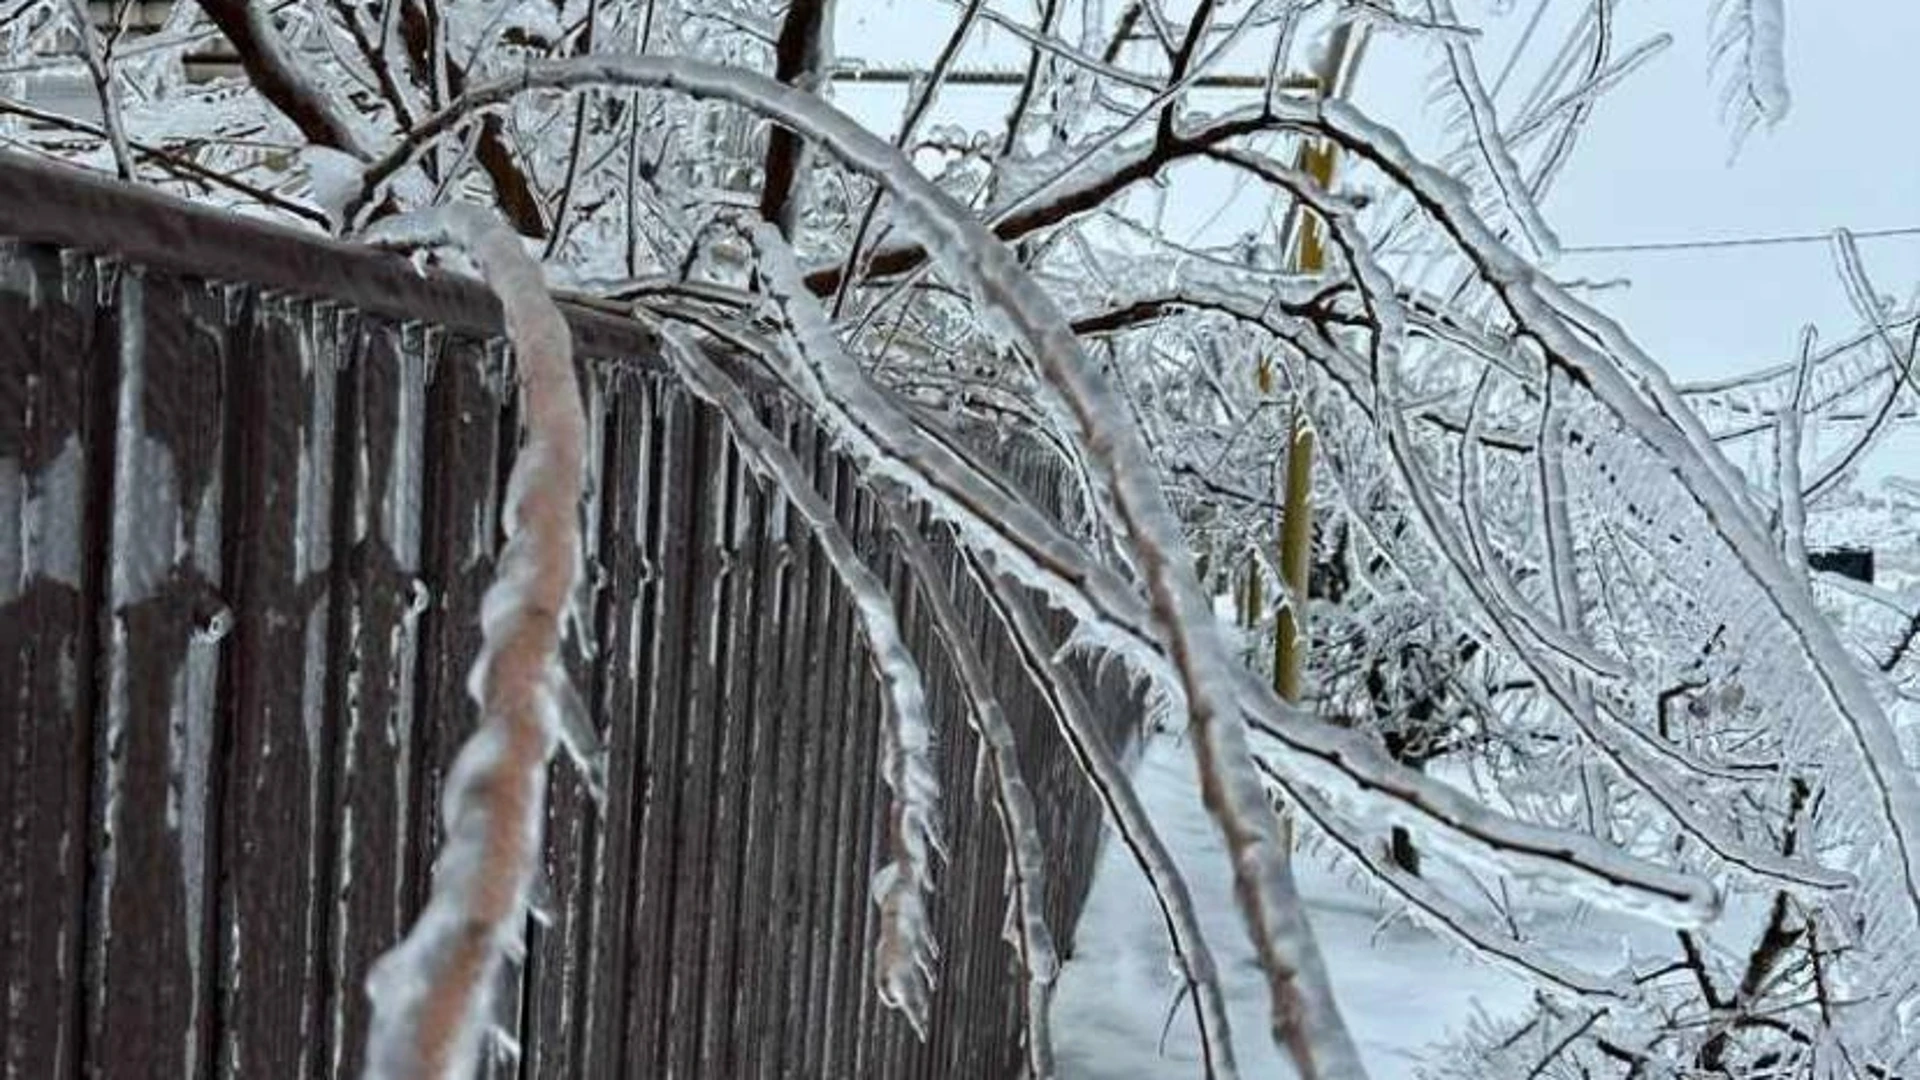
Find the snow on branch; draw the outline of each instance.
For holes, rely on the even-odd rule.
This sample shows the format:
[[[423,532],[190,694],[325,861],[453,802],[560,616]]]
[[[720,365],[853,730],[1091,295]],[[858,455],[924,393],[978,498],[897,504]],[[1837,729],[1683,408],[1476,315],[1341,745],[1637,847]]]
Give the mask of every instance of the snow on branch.
[[[453,1080],[469,1076],[490,1021],[491,995],[505,957],[517,950],[538,859],[548,761],[561,730],[568,691],[560,654],[565,632],[562,620],[582,571],[578,511],[584,476],[585,415],[573,365],[570,328],[548,294],[538,265],[499,220],[478,208],[457,206],[387,220],[366,239],[391,247],[456,246],[472,258],[504,308],[507,335],[516,353],[524,440],[510,473],[502,519],[505,536],[493,583],[482,598],[482,646],[469,678],[468,691],[481,710],[481,723],[460,750],[447,777],[441,811],[446,837],[425,909],[405,938],[379,959],[366,982],[373,1009],[364,1074],[367,1080]]]

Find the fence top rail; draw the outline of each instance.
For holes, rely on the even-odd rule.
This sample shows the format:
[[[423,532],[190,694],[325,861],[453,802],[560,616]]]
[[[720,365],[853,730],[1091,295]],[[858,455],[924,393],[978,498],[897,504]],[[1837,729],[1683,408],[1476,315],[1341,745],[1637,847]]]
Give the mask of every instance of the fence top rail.
[[[422,275],[408,261],[393,254],[213,208],[73,166],[0,151],[0,237],[98,254],[210,281],[228,281],[335,302],[370,313],[437,324],[448,329],[494,337],[502,332],[498,300],[479,282],[434,270]],[[581,352],[650,368],[658,367],[653,336],[636,323],[581,306],[564,304]]]

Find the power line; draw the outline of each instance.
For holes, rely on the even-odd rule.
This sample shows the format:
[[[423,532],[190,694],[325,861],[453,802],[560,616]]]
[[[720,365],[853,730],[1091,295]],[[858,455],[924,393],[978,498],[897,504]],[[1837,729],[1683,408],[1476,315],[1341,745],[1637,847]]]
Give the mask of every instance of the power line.
[[[1680,251],[1827,243],[1831,240],[1832,232],[1823,232],[1709,239],[1607,244],[1568,245],[1561,248],[1562,254],[1593,254]],[[1873,229],[1849,230],[1856,240],[1916,236],[1920,236],[1920,225]]]

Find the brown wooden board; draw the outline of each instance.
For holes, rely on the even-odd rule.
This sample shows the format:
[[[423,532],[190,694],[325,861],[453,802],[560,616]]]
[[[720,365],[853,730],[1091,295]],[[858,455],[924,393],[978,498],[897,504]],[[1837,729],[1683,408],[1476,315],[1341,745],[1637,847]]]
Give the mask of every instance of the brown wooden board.
[[[338,1071],[360,1061],[370,1012],[364,986],[375,960],[405,932],[415,910],[414,879],[426,860],[420,806],[415,794],[422,790],[419,678],[421,621],[432,605],[433,590],[421,573],[426,444],[428,352],[420,327],[341,327],[340,454],[336,464],[334,675],[330,692],[334,780],[330,792],[335,819],[328,872],[318,883],[329,903],[327,939],[337,1021],[331,1024],[328,1069]],[[433,719],[443,723],[470,713],[448,708]],[[485,462],[468,463],[462,469],[486,476]]]
[[[333,729],[327,724],[331,653],[338,367],[331,324],[308,304],[283,297],[240,296],[234,301],[250,305],[247,331],[229,357],[226,547],[232,626],[223,703],[225,795],[222,805],[220,919],[220,1013],[217,1069],[219,1076],[323,1076],[330,1063],[315,1057],[327,994],[320,946],[329,907],[313,884],[330,851]]]
[[[114,304],[118,337],[110,538],[111,558],[104,609],[102,690],[96,703],[91,902],[87,1073],[97,1078],[196,1074],[209,1060],[216,950],[218,798],[218,700],[224,623],[232,617],[221,596],[222,424],[227,326],[219,306],[171,277],[123,267],[104,288]]]
[[[686,698],[693,652],[700,520],[705,501],[693,480],[708,468],[705,420],[683,392],[664,393],[654,404],[664,437],[649,529],[659,576],[658,616],[650,630],[652,659],[649,684],[643,686],[645,749],[638,766],[635,879],[627,961],[626,1037],[618,1060],[641,1075],[659,1075],[664,1069],[666,1030],[680,1018],[670,1015],[670,958],[674,929],[680,841],[679,816],[687,722]]]
[[[0,1016],[0,1077],[66,1076],[76,1068],[80,1046],[80,985],[86,869],[94,657],[104,561],[106,439],[110,439],[111,354],[102,349],[91,281],[70,298],[61,295],[61,257],[50,249],[0,243],[0,415],[10,421],[0,425],[0,968],[8,991]]]
[[[596,962],[589,967],[581,1031],[583,1074],[616,1077],[624,1061],[625,1001],[631,978],[628,944],[633,934],[632,910],[646,732],[642,714],[642,689],[650,685],[654,659],[650,647],[660,591],[650,515],[661,457],[663,425],[658,422],[656,388],[647,380],[609,373],[600,375],[611,399],[602,508],[600,558],[607,575],[599,600],[598,635],[608,661],[597,674],[593,702],[595,719],[606,736],[609,764],[607,808],[596,841],[596,886],[590,897]]]

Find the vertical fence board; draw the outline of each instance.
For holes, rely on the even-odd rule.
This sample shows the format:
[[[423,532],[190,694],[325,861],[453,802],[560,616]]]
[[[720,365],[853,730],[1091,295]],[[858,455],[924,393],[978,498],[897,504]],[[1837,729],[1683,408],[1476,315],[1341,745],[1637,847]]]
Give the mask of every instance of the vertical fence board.
[[[640,768],[637,875],[627,960],[632,967],[625,1004],[627,1034],[621,1060],[626,1075],[658,1075],[664,1072],[665,1031],[670,1022],[668,999],[678,850],[677,819],[687,721],[685,699],[696,621],[692,608],[700,595],[696,573],[698,520],[704,505],[694,478],[703,476],[710,465],[701,415],[681,392],[664,393],[656,405],[664,439],[650,533],[657,545],[656,566],[660,567],[659,614],[652,629],[650,685],[643,687],[646,750]]]
[[[697,500],[696,555],[691,571],[693,609],[685,630],[688,676],[681,700],[683,731],[675,788],[675,865],[672,884],[673,906],[662,1001],[667,1022],[661,1043],[661,1074],[670,1077],[699,1076],[697,1061],[706,943],[711,927],[712,834],[715,819],[728,795],[714,784],[725,719],[720,672],[728,661],[728,624],[734,598],[729,560],[730,491],[738,472],[737,454],[725,443],[723,424],[709,410],[699,410],[695,424],[706,483]]]
[[[357,331],[347,327],[341,347],[347,360],[339,431],[343,453],[335,480],[341,519],[335,523],[341,594],[334,637],[338,667],[334,687],[336,826],[330,879],[320,884],[332,903],[328,933],[339,1023],[335,1026],[331,1068],[359,1057],[367,1029],[366,977],[377,957],[404,933],[414,908],[410,878],[421,859],[415,793],[418,789],[416,670],[419,621],[432,600],[430,586],[420,576],[423,459],[427,418],[425,341],[420,327]]]
[[[735,1035],[743,1053],[736,1076],[774,1076],[785,1055],[782,1034],[788,1001],[787,978],[798,945],[792,913],[797,903],[792,883],[801,838],[804,741],[806,733],[805,679],[816,614],[818,553],[790,505],[782,497],[773,502],[773,512],[783,588],[776,634],[765,646],[779,654],[770,678],[764,681],[757,714],[774,729],[767,733],[772,773],[770,797],[760,820],[765,822],[767,850],[764,862],[757,861],[765,885],[748,918],[760,936],[755,973]],[[784,410],[770,410],[769,424],[792,445],[794,421]]]
[[[646,379],[601,375],[611,397],[611,415],[606,430],[606,472],[602,506],[601,560],[608,574],[600,598],[598,626],[606,657],[593,686],[595,716],[605,734],[609,756],[608,803],[596,841],[596,887],[592,893],[592,935],[598,961],[589,967],[583,1023],[583,1076],[621,1076],[624,1008],[630,976],[628,942],[632,931],[633,875],[644,759],[641,695],[650,681],[652,632],[660,591],[654,556],[650,511],[662,447],[653,391]]]
[[[892,715],[862,650],[850,647],[844,669],[849,705],[840,711],[837,759],[841,772],[832,815],[833,861],[827,870],[834,887],[832,914],[826,925],[829,948],[823,1001],[828,1011],[821,1024],[822,1045],[819,1075],[847,1075],[852,1021],[858,1014],[857,997],[866,991],[857,978],[861,955],[865,952],[863,909],[870,907],[871,868],[855,837],[871,775],[881,767],[879,731]],[[853,469],[843,460],[836,460],[835,469],[847,506],[846,523],[864,562],[881,582],[896,581],[879,536],[883,527],[872,498],[855,485]],[[893,611],[905,634],[913,627],[896,599]]]
[[[692,1076],[721,1075],[730,1020],[730,1006],[739,976],[737,961],[741,934],[737,904],[749,869],[742,861],[748,847],[747,820],[753,806],[755,770],[749,755],[752,731],[762,720],[751,707],[757,660],[755,631],[766,619],[759,558],[764,530],[755,474],[737,452],[728,486],[728,525],[724,539],[727,603],[715,715],[719,722],[717,749],[713,763],[711,831],[709,842],[705,946],[697,962],[704,976],[699,999]]]
[[[816,710],[810,728],[807,806],[811,820],[802,881],[807,900],[802,918],[804,950],[795,991],[796,1012],[788,1042],[806,1076],[819,1076],[825,1008],[832,906],[838,883],[830,879],[839,839],[832,834],[833,817],[843,776],[844,760],[839,750],[851,693],[860,687],[857,676],[850,677],[848,660],[860,631],[843,583],[829,571],[823,598],[829,613],[825,652],[814,669]],[[842,473],[822,441],[815,441],[814,481],[843,527],[847,524],[852,493],[841,487]]]
[[[591,893],[594,886],[592,860],[601,817],[582,772],[561,748],[550,771],[547,813],[543,833],[544,909],[532,918],[528,933],[526,1030],[522,1033],[523,1076],[564,1078],[582,1074],[577,1049],[590,948]],[[601,518],[607,511],[605,427],[610,408],[604,383],[584,370],[578,372],[588,419],[586,491],[582,506],[583,574],[578,625],[563,654],[569,679],[582,705],[591,708],[597,676],[606,663],[595,596],[606,584]],[[592,715],[578,719],[592,726]]]
[[[112,568],[104,617],[109,627],[103,742],[97,754],[94,918],[87,1070],[95,1077],[197,1075],[207,1062],[213,952],[208,920],[215,898],[209,886],[215,829],[208,828],[219,774],[213,768],[219,654],[221,491],[220,417],[224,337],[219,318],[204,321],[180,283],[127,267],[117,281],[119,356],[113,479]]]
[[[501,532],[501,496],[517,437],[512,376],[507,350],[498,342],[429,332],[421,347],[431,371],[425,440],[422,572],[427,602],[419,629],[412,783],[408,810],[412,851],[404,862],[406,917],[411,922],[429,898],[434,862],[445,840],[441,801],[446,778],[462,747],[482,721],[466,683],[482,641],[478,612],[493,573]],[[521,970],[510,963],[497,977],[489,1019],[497,1034],[512,1040],[519,1030]],[[519,1065],[496,1038],[482,1041],[479,1077],[513,1076]],[[366,978],[363,970],[354,979],[358,991]]]
[[[231,360],[229,511],[226,541],[234,616],[226,689],[226,791],[222,828],[221,1036],[218,1075],[308,1077],[320,1066],[311,1057],[323,1003],[318,946],[325,909],[315,884],[332,805],[325,795],[331,739],[326,723],[332,524],[336,363],[328,342],[316,340],[311,308],[275,298],[261,301],[249,334]]]
[[[779,630],[787,623],[797,586],[784,502],[776,485],[767,480],[754,493],[752,576],[756,584],[752,609],[742,621],[743,631],[751,635],[752,671],[738,699],[751,734],[743,742],[742,773],[748,792],[743,810],[736,871],[739,876],[733,904],[726,915],[736,927],[736,975],[724,1000],[725,1015],[718,1018],[710,1038],[718,1051],[714,1075],[748,1076],[755,1063],[752,1046],[760,1031],[755,1002],[764,991],[773,954],[785,948],[785,941],[770,928],[772,890],[767,885],[777,866],[781,734],[786,713],[781,698],[786,661]],[[780,421],[763,418],[773,432]]]
[[[95,400],[110,400],[110,389],[99,385],[91,294],[63,296],[59,261],[53,252],[0,245],[0,417],[15,419],[0,426],[0,876],[0,967],[8,992],[0,1012],[0,1077],[66,1076],[74,1067],[79,1031],[78,995],[87,827],[93,617],[99,586],[98,544],[95,540],[102,438],[111,436],[93,421]]]

